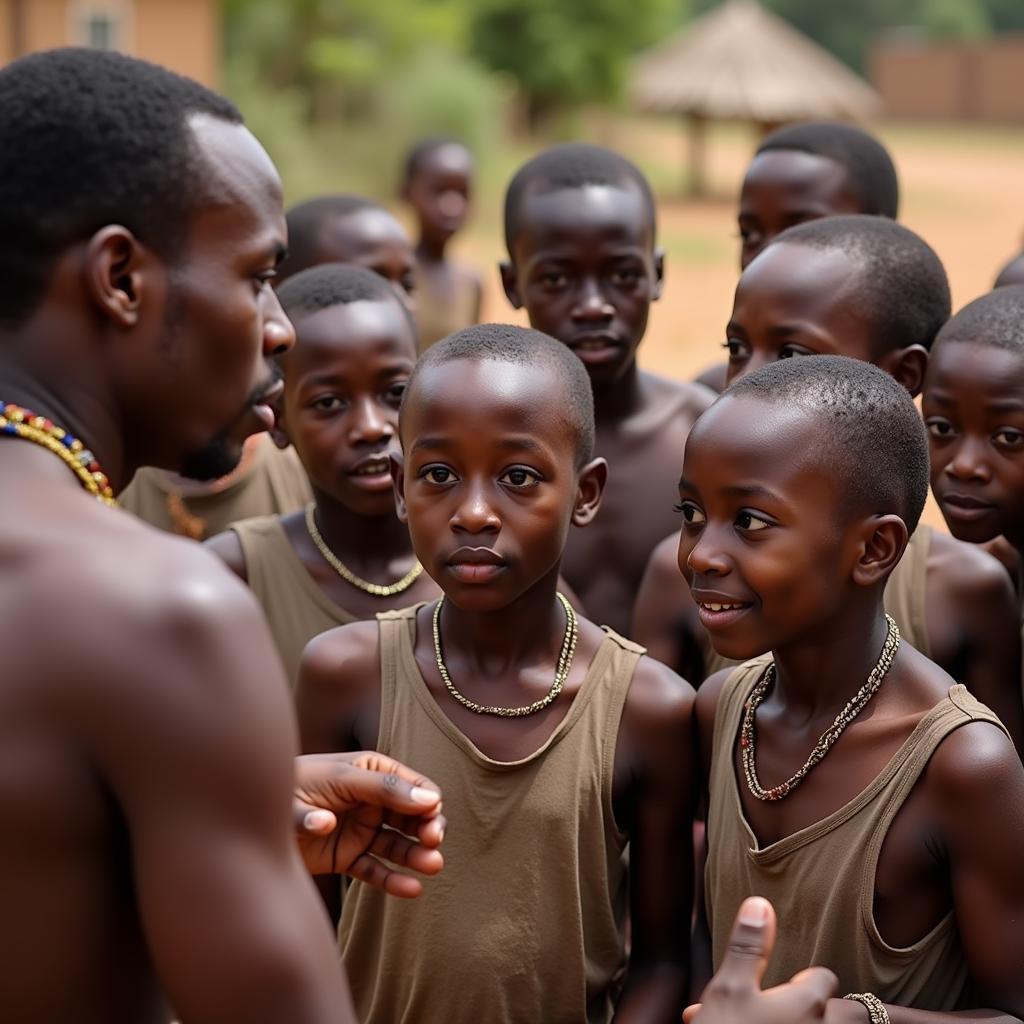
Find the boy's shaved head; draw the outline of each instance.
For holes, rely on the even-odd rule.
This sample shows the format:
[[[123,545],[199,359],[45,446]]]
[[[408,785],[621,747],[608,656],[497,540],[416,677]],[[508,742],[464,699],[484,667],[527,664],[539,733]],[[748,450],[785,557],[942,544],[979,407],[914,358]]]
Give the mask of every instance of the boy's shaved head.
[[[40,300],[57,256],[69,245],[88,238],[105,225],[121,224],[164,258],[174,258],[184,247],[191,213],[210,197],[203,188],[204,170],[188,122],[193,115],[206,115],[237,125],[243,120],[234,104],[192,81],[163,68],[113,52],[71,48],[42,52],[18,60],[0,71],[0,282],[0,322],[14,326],[30,314]]]
[[[847,124],[828,122],[807,122],[785,126],[766,136],[757,150],[757,154],[771,151],[792,150],[832,159],[846,169],[846,189],[861,205],[863,213],[895,219],[898,213],[899,189],[896,171],[889,153],[876,138],[859,128]]]
[[[574,436],[577,467],[581,467],[592,459],[595,440],[594,408],[590,379],[581,361],[564,345],[540,331],[504,324],[481,324],[457,332],[430,347],[420,358],[406,389],[403,405],[414,389],[418,376],[427,368],[457,361],[485,361],[547,368],[561,381],[565,392],[565,419]]]
[[[641,196],[650,220],[651,238],[654,239],[656,218],[654,197],[647,179],[637,167],[623,156],[602,147],[580,143],[571,143],[551,147],[524,164],[515,174],[506,191],[504,214],[506,244],[510,253],[516,236],[520,206],[528,191],[546,192],[564,189],[578,189],[588,186],[635,187]]]
[[[279,288],[277,295],[285,312],[293,320],[329,307],[363,301],[376,302],[395,302],[408,315],[390,284],[376,273],[354,265],[334,263],[314,266],[291,277]]]
[[[860,263],[862,271],[858,279],[850,284],[849,300],[873,327],[876,357],[893,350],[919,344],[929,350],[937,334],[950,315],[951,301],[947,276],[939,258],[930,246],[910,230],[890,220],[869,215],[848,215],[822,218],[789,228],[774,238],[769,247],[786,244],[824,251],[840,252]]]
[[[319,197],[295,205],[286,212],[289,247],[288,256],[279,269],[279,277],[284,278],[297,274],[317,264],[320,260],[321,234],[325,224],[366,210],[376,210],[387,213],[383,206],[365,197],[349,194],[338,194]]]
[[[820,422],[814,457],[836,474],[842,493],[841,504],[869,514],[899,514],[911,534],[918,524],[929,489],[929,454],[926,428],[910,395],[892,376],[872,364],[842,356],[819,356],[776,361],[735,382],[719,401],[749,396],[767,404],[801,410]]]
[[[1009,285],[999,288],[969,303],[947,322],[938,335],[936,342],[943,344],[958,342],[967,342],[1024,354],[1024,285]]]

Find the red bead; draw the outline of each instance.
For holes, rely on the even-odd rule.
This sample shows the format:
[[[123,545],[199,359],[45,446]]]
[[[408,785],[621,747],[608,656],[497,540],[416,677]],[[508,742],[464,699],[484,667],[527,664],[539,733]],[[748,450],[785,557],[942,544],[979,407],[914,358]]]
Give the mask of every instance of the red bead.
[[[89,472],[94,473],[94,474],[100,472],[101,468],[97,462],[94,460],[90,462],[87,468]]]
[[[745,748],[749,747],[749,740],[746,736],[742,736],[740,741],[741,745],[741,748]]]

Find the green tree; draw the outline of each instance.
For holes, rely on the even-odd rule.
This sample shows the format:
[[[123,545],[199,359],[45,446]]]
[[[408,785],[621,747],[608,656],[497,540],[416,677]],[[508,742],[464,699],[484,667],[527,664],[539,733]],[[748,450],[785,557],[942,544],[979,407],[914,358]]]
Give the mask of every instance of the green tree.
[[[492,68],[513,75],[526,100],[529,119],[534,125],[549,114],[592,101],[616,100],[622,90],[630,58],[640,48],[658,40],[679,14],[680,0],[488,0],[477,0],[470,12],[469,44],[472,54]]]

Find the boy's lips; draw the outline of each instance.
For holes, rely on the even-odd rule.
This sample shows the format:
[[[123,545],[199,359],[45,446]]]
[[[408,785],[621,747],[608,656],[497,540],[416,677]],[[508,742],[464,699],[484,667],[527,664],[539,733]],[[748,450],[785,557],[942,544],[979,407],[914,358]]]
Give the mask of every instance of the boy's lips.
[[[693,590],[692,595],[698,607],[698,616],[702,624],[710,631],[726,628],[734,623],[753,606],[753,602],[747,601],[717,591]]]
[[[492,549],[477,547],[463,547],[456,550],[447,560],[447,569],[462,583],[485,583],[493,579],[507,567],[505,560]]]
[[[996,510],[997,505],[983,499],[970,495],[954,492],[937,494],[937,499],[944,512],[952,518],[968,521],[979,519]]]
[[[390,467],[388,454],[384,452],[367,456],[348,467],[345,471],[345,475],[357,486],[364,489],[376,491],[391,489]]]
[[[597,332],[577,335],[568,342],[569,347],[584,363],[597,364],[615,361],[620,358],[625,346],[617,336],[610,332]]]

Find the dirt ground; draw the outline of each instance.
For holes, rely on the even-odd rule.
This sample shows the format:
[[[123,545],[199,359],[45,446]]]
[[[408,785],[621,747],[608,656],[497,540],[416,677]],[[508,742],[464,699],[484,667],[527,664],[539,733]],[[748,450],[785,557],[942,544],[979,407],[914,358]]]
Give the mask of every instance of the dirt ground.
[[[735,204],[744,170],[757,141],[750,131],[726,127],[710,134],[707,173],[712,198],[699,201],[679,199],[686,148],[681,129],[671,122],[632,121],[604,122],[594,135],[633,158],[647,171],[659,194],[659,241],[666,252],[666,285],[662,299],[653,307],[648,334],[640,351],[640,363],[651,371],[687,379],[721,358],[724,326],[728,319],[738,271]],[[937,250],[949,273],[955,309],[988,290],[999,268],[1024,244],[1024,131],[1010,128],[882,125],[875,128],[893,155],[901,182],[901,221],[924,237]],[[485,318],[510,322],[526,322],[507,305],[492,263],[500,255],[499,203],[489,196],[461,250],[464,257],[479,266],[486,283]],[[928,508],[926,521],[941,524],[936,508]]]

